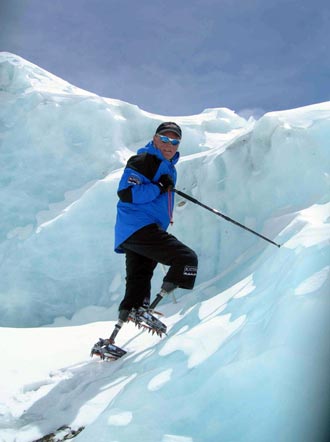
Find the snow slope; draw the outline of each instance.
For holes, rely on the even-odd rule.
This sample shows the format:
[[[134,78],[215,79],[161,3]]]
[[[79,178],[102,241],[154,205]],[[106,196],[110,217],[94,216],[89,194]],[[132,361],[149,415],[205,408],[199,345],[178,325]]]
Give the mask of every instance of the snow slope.
[[[228,109],[210,109],[197,116],[167,117],[149,114],[130,104],[103,98],[78,89],[13,54],[0,53],[0,140],[1,184],[0,195],[3,216],[0,221],[0,300],[2,372],[3,383],[0,394],[0,441],[30,442],[65,425],[86,428],[76,437],[77,441],[197,442],[326,441],[329,399],[329,273],[330,241],[329,156],[330,102],[287,111],[269,113],[256,122],[244,120]],[[112,252],[117,183],[126,159],[149,139],[160,121],[173,118],[182,126],[184,135],[177,187],[253,229],[282,244],[280,249],[192,204],[177,197],[173,232],[198,252],[200,267],[196,288],[191,292],[177,291],[178,304],[166,302],[162,307],[169,329],[168,337],[161,339],[143,333],[128,324],[116,339],[129,353],[115,364],[88,359],[89,350],[98,337],[109,335],[123,289],[123,259]],[[163,273],[161,266],[154,280],[154,292],[158,289]]]

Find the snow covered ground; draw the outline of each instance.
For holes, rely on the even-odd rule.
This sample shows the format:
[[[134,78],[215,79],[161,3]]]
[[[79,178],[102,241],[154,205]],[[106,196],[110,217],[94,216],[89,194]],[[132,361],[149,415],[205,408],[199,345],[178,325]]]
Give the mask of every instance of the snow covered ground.
[[[169,118],[144,112],[134,105],[100,97],[81,90],[12,54],[0,53],[0,161],[1,165],[0,196],[2,211],[0,223],[0,330],[1,372],[0,405],[0,442],[31,442],[66,425],[75,430],[85,427],[76,437],[76,441],[199,442],[322,442],[327,440],[329,398],[330,208],[330,155],[329,151],[330,103],[323,103],[303,108],[267,114],[257,121],[244,119],[227,109],[209,109],[199,115]],[[112,330],[119,300],[123,293],[123,258],[113,253],[113,231],[117,183],[127,158],[149,139],[160,121],[174,119],[184,128],[177,188],[283,245],[280,249],[177,196],[174,227],[170,230],[199,253],[200,267],[196,288],[192,292],[176,291],[177,304],[169,300],[161,306],[169,332],[163,339],[138,331],[131,323],[124,327],[116,342],[129,352],[121,360],[106,363],[89,357],[90,348],[99,337],[107,337]],[[153,291],[158,289],[164,271],[161,266],[155,276]],[[54,440],[64,438],[62,430]]]

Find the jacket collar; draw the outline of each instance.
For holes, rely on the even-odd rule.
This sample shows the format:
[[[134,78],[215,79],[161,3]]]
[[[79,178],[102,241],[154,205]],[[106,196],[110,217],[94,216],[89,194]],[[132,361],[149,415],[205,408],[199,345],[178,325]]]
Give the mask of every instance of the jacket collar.
[[[174,165],[178,162],[180,155],[179,151],[176,152],[174,156],[171,160],[167,160],[163,155],[160,150],[155,147],[152,140],[144,147],[140,148],[137,152],[139,154],[144,153],[148,153],[156,156],[160,159]]]

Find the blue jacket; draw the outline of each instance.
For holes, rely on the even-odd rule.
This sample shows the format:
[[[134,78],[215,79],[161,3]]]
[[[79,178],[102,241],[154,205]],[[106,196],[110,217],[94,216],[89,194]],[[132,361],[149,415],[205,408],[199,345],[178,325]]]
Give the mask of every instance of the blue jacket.
[[[119,253],[124,253],[120,245],[135,232],[145,226],[155,223],[165,230],[167,229],[171,219],[174,201],[174,192],[166,192],[161,194],[157,183],[161,175],[169,174],[172,178],[175,185],[177,176],[175,166],[179,159],[179,152],[177,152],[171,160],[165,159],[160,150],[155,147],[152,141],[144,147],[138,150],[137,155],[131,157],[128,161],[118,187],[118,195],[120,199],[117,206],[117,215],[115,229],[115,251]]]

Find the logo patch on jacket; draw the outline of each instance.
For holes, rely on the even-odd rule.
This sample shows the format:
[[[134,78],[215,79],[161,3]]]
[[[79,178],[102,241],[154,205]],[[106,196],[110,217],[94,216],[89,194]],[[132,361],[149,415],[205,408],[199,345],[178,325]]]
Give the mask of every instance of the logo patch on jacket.
[[[141,182],[140,178],[136,175],[133,175],[133,174],[129,176],[128,180],[127,180],[129,184],[134,184],[132,185],[141,184]]]

